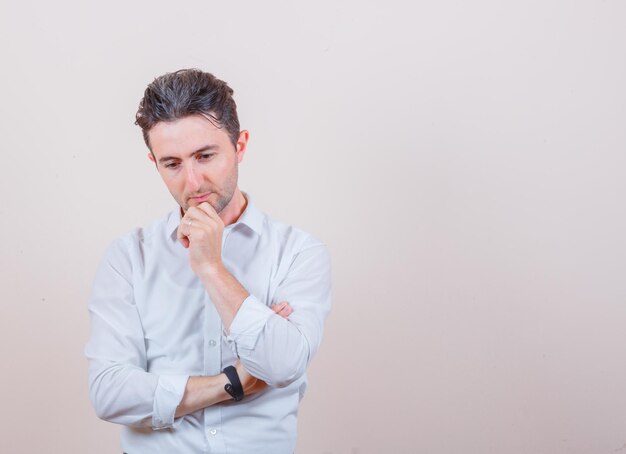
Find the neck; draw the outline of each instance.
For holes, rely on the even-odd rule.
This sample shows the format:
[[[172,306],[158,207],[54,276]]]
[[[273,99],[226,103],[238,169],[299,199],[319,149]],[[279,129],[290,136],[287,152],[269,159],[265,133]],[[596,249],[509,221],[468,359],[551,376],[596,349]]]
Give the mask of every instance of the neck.
[[[232,224],[236,222],[247,207],[247,200],[241,191],[237,187],[230,202],[219,214],[225,226]]]

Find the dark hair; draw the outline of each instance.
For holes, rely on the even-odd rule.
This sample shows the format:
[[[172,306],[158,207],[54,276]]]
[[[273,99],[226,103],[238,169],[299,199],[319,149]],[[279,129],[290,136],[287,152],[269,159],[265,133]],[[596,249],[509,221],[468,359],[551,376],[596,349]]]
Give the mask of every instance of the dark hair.
[[[203,115],[218,127],[224,127],[235,146],[240,132],[240,127],[236,109],[236,104],[232,96],[234,91],[223,81],[211,74],[197,69],[183,69],[172,73],[168,73],[157,78],[147,87],[139,104],[135,124],[141,127],[146,145],[150,148],[148,133],[153,126],[159,122],[166,121],[172,121],[192,115],[199,114]]]

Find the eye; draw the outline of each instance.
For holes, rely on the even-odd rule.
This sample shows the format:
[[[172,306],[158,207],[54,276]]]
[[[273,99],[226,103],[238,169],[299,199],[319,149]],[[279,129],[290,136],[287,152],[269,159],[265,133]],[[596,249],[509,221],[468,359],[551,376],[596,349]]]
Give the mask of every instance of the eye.
[[[214,154],[215,153],[203,153],[198,156],[198,159],[203,160],[207,160],[211,158]]]
[[[175,162],[171,162],[166,164],[165,164],[164,168],[165,167],[169,169],[176,169],[179,165],[179,163]]]

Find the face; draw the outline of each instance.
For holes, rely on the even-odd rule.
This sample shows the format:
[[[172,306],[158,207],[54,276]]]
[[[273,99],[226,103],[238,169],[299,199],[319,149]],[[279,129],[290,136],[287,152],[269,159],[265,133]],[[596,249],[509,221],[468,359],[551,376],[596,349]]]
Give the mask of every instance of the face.
[[[155,163],[162,178],[172,196],[185,211],[192,206],[196,206],[203,202],[209,202],[218,214],[227,207],[237,190],[238,164],[243,159],[248,139],[248,131],[242,131],[235,146],[232,142],[226,131],[217,127],[206,118],[200,115],[193,115],[171,122],[159,122],[148,132],[152,153],[148,157]]]

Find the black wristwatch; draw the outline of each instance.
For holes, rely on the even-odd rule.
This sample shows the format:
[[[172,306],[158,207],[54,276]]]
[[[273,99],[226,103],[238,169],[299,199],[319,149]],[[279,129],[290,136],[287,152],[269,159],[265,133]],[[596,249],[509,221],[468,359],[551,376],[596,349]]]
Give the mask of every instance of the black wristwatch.
[[[236,401],[242,400],[244,396],[244,391],[236,369],[234,366],[228,366],[222,371],[227,377],[230,383],[229,383],[224,386],[225,391]]]

